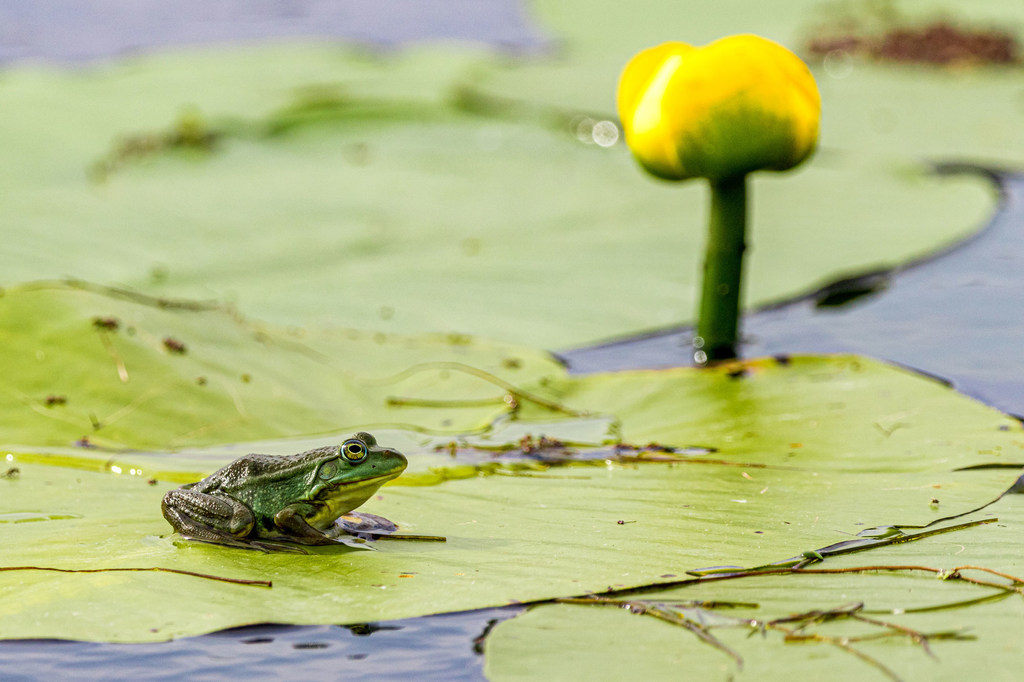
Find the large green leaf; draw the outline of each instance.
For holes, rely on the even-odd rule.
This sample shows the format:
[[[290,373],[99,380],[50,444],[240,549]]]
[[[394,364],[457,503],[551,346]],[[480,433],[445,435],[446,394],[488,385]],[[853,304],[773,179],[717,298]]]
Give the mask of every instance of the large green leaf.
[[[657,679],[676,677],[682,667],[690,678],[706,680],[777,679],[820,675],[826,669],[831,680],[885,679],[880,664],[903,680],[968,679],[979,674],[991,680],[1015,680],[1020,676],[1020,624],[1024,615],[1019,593],[969,584],[923,570],[878,571],[837,575],[781,575],[694,584],[684,588],[636,595],[631,598],[667,603],[691,601],[708,603],[707,607],[690,610],[691,623],[703,623],[718,643],[742,658],[741,666],[727,653],[688,630],[618,608],[562,605],[542,606],[497,627],[487,640],[487,673],[490,680],[519,679],[541,669],[554,678],[620,679],[627,676]],[[1019,554],[1019,530],[1024,519],[1024,500],[1013,494],[984,511],[986,517],[998,516],[999,522],[922,541],[831,559],[822,566],[831,569],[877,566],[919,566],[947,570],[973,563],[1019,577],[1024,571]],[[787,642],[785,632],[734,622],[741,618],[765,623],[798,615],[853,607],[863,602],[863,617],[932,636],[922,643],[904,631],[846,618],[812,618]],[[980,570],[963,570],[963,576],[1013,588],[1011,582]],[[587,656],[566,658],[565,651],[587,651]],[[728,602],[758,605],[728,608]],[[798,630],[798,622],[781,624]]]
[[[484,426],[506,410],[505,389],[487,379],[495,373],[511,384],[530,384],[564,371],[547,353],[458,335],[409,337],[338,329],[327,332],[284,331],[248,322],[229,309],[146,298],[75,282],[20,286],[0,296],[0,341],[5,349],[0,364],[5,383],[0,389],[0,409],[6,415],[0,442],[8,445],[69,446],[80,439],[111,447],[176,449],[188,446],[362,428],[382,423],[414,423],[419,427],[464,433]],[[445,411],[389,405],[390,397],[425,395],[434,400],[455,399],[485,402]],[[465,365],[477,375],[458,369]]]
[[[693,443],[718,446],[721,452],[749,462],[852,471],[921,471],[930,465],[942,470],[1000,463],[1009,465],[1022,463],[1022,443],[992,448],[983,445],[995,429],[1017,428],[1012,421],[1001,415],[989,424],[963,431],[951,416],[950,391],[936,391],[933,380],[923,381],[908,370],[888,369],[884,381],[879,381],[877,361],[856,357],[837,356],[816,358],[769,358],[707,372],[686,368],[657,371],[620,372],[569,379],[554,384],[551,390],[575,410],[606,410],[611,404],[622,421],[622,437],[629,442]],[[903,444],[926,443],[932,465],[899,449]],[[894,455],[875,461],[873,452],[895,447]],[[811,387],[817,382],[830,388],[823,392]],[[902,398],[891,401],[895,389]]]
[[[545,60],[536,70],[538,82],[500,88],[517,101],[537,101],[550,86],[564,91],[562,76],[578,72],[593,101],[579,97],[559,112],[487,98],[492,77],[520,72],[487,54],[467,49],[419,49],[381,58],[324,47],[267,47],[153,56],[74,72],[22,67],[8,70],[1,81],[0,144],[9,159],[0,173],[0,208],[9,227],[0,283],[64,276],[125,284],[152,294],[233,299],[248,315],[283,324],[326,324],[398,332],[453,331],[554,348],[678,322],[692,316],[704,230],[705,187],[658,183],[642,176],[621,142],[609,148],[578,140],[579,110],[611,118],[615,75],[625,60],[579,59],[564,69]],[[895,264],[966,236],[980,225],[993,206],[993,194],[979,179],[926,177],[911,167],[918,155],[901,156],[899,173],[825,147],[816,162],[800,173],[754,180],[754,228],[747,302],[756,305],[791,295],[853,270]],[[218,135],[211,152],[168,149],[183,110],[193,133]],[[102,180],[90,180],[90,168],[119,158]],[[844,114],[859,122],[860,108]]]
[[[724,563],[758,564],[838,541],[866,527],[895,523],[920,524],[985,503],[1014,481],[1014,470],[954,471],[964,466],[1020,460],[1021,425],[930,380],[866,359],[839,357],[763,361],[705,371],[690,369],[572,378],[543,364],[535,381],[516,388],[521,404],[514,414],[489,409],[496,425],[472,442],[514,443],[523,430],[600,444],[613,422],[628,439],[717,449],[703,454],[680,453],[674,463],[596,464],[545,470],[495,469],[491,459],[434,451],[449,438],[382,430],[380,438],[409,452],[411,472],[364,507],[394,520],[407,532],[447,536],[447,544],[382,540],[379,551],[323,550],[310,555],[266,554],[205,545],[175,546],[158,509],[166,483],[146,484],[153,471],[165,482],[205,474],[241,452],[239,446],[163,456],[134,451],[62,450],[51,455],[10,450],[9,463],[21,469],[19,477],[0,481],[0,538],[4,566],[92,569],[158,567],[240,579],[273,580],[272,589],[235,585],[166,572],[58,573],[34,570],[0,571],[0,637],[60,637],[122,641],[156,640],[259,621],[314,623],[376,620],[534,600],[659,581],[693,568]],[[181,336],[190,349],[183,355],[163,353],[150,326],[162,315],[187,315],[163,309],[136,319],[134,337],[123,326],[115,341],[134,383],[143,367],[155,375],[205,355],[203,339]],[[236,408],[197,398],[183,392],[154,394],[143,410],[190,431],[190,419],[209,424],[225,409],[237,419]],[[308,391],[290,392],[291,410],[321,411],[334,375],[310,373]],[[116,433],[121,443],[146,442],[159,418],[135,419],[129,412]],[[464,406],[427,406],[411,423],[465,423]],[[74,338],[97,346],[112,381],[120,380],[85,316]],[[233,359],[203,365],[231,377],[235,363],[254,359],[241,342]],[[253,449],[291,453],[309,445],[310,438]],[[367,420],[399,408],[371,400],[363,407]],[[52,290],[10,292],[8,301],[51,294]],[[128,339],[148,339],[152,347],[146,355]],[[548,421],[502,427],[511,418]],[[931,504],[931,497],[941,497],[941,512]]]
[[[153,641],[256,622],[316,623],[361,622],[505,604],[662,581],[687,569],[729,563],[754,564],[788,557],[859,531],[864,523],[917,522],[937,516],[918,495],[909,499],[898,489],[916,488],[917,476],[841,474],[815,478],[810,471],[758,471],[754,482],[784,497],[784,510],[770,495],[740,503],[736,491],[746,482],[735,468],[707,465],[572,470],[571,475],[497,476],[453,482],[436,487],[388,487],[365,509],[397,521],[406,532],[447,535],[447,543],[379,542],[380,551],[324,550],[308,555],[266,554],[205,545],[178,547],[164,537],[170,530],[159,514],[159,500],[166,486],[147,486],[144,477],[105,474],[20,463],[20,479],[4,482],[0,532],[5,550],[3,565],[77,569],[157,567],[242,579],[274,581],[270,590],[160,572],[64,573],[27,570],[0,573],[0,634],[4,637],[52,637],[114,641]],[[969,476],[933,475],[928,484],[943,486],[944,505],[965,511],[1006,483],[1007,476],[991,472]],[[890,490],[868,496],[864,488]]]

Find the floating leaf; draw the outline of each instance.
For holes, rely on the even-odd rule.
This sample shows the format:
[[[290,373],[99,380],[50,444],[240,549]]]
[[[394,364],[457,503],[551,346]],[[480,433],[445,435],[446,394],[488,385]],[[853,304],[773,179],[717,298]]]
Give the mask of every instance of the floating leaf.
[[[828,560],[824,569],[850,573],[764,576],[695,584],[669,591],[649,592],[634,597],[673,613],[686,604],[708,604],[706,615],[691,607],[687,615],[720,650],[682,628],[629,614],[629,610],[560,605],[538,607],[495,628],[486,644],[488,679],[511,679],[539,668],[558,675],[615,677],[621,674],[655,678],[672,677],[682,667],[699,679],[761,679],[797,675],[816,675],[825,670],[836,680],[895,677],[906,680],[970,678],[981,668],[1007,680],[1020,661],[1016,624],[1022,615],[1018,584],[999,573],[1021,574],[1016,542],[1024,512],[1019,494],[1006,497],[986,512],[999,515],[999,522],[925,541]],[[589,654],[568,667],[565,650],[585,650]],[[876,566],[876,570],[857,571],[857,566]],[[948,569],[974,564],[955,572]]]
[[[161,572],[67,573],[0,571],[0,637],[59,637],[121,641],[157,640],[261,621],[302,623],[363,622],[537,600],[673,580],[691,569],[727,564],[756,566],[844,540],[866,528],[892,524],[920,524],[979,506],[1010,486],[1018,472],[1000,467],[956,471],[966,465],[1021,461],[1021,425],[928,379],[866,359],[840,357],[747,363],[744,377],[727,368],[548,378],[532,390],[571,409],[614,414],[627,438],[670,446],[704,445],[707,450],[685,450],[671,463],[614,463],[537,469],[522,477],[513,469],[481,470],[478,459],[464,464],[433,447],[447,441],[410,432],[380,431],[380,441],[407,451],[412,485],[389,485],[360,510],[392,520],[402,533],[445,536],[447,543],[379,542],[375,553],[346,548],[313,549],[313,555],[269,554],[192,543],[176,546],[158,510],[167,483],[146,484],[152,471],[206,474],[250,447],[158,455],[134,452],[9,456],[22,475],[0,482],[0,515],[32,513],[53,520],[0,524],[5,565],[76,569],[158,567],[245,580],[270,580],[274,588],[261,590]],[[572,433],[588,422],[597,441],[608,423],[561,415],[532,425],[557,436],[561,419]],[[305,449],[307,441],[277,441],[270,450],[279,454]],[[187,356],[162,356],[161,365],[204,355],[199,339]],[[49,459],[55,464],[90,465],[94,471],[36,464]],[[908,405],[916,405],[899,429],[891,426]],[[505,443],[518,443],[522,432],[508,430]],[[716,422],[705,411],[720,410]],[[496,430],[491,443],[503,443]]]
[[[591,129],[616,131],[611,116],[615,77],[626,57],[572,65],[573,87],[564,87],[564,68],[545,65],[538,75],[547,85],[489,95],[489,76],[516,72],[477,50],[423,48],[379,58],[329,47],[261,47],[151,57],[74,72],[14,67],[5,71],[0,144],[8,153],[7,170],[0,170],[0,208],[11,226],[0,284],[64,276],[129,286],[153,295],[234,299],[248,315],[284,325],[353,327],[403,333],[456,332],[557,349],[683,321],[694,315],[705,198],[699,186],[680,191],[643,179],[622,144],[595,145]],[[829,152],[827,138],[818,162],[785,182],[759,178],[752,189],[758,225],[749,270],[748,305],[758,305],[792,295],[854,270],[897,263],[971,234],[991,211],[995,196],[979,179],[924,177],[917,169],[894,175]],[[570,94],[585,86],[587,96],[561,109],[531,107],[552,85]],[[183,126],[216,140],[202,152],[167,141],[181,139]],[[825,94],[828,112],[845,111]],[[922,157],[900,159],[901,167]]]
[[[409,337],[345,330],[322,333],[278,330],[246,321],[231,310],[216,306],[149,298],[118,290],[74,282],[33,285],[10,289],[0,299],[0,339],[5,351],[0,363],[5,380],[0,390],[0,408],[10,417],[0,437],[8,445],[64,446],[81,445],[163,449],[318,432],[357,431],[357,426],[384,423],[416,423],[420,428],[459,433],[484,427],[509,408],[502,398],[518,383],[529,385],[546,376],[564,371],[547,353],[467,337],[433,336]],[[427,393],[435,400],[471,400],[471,407],[442,410],[391,405],[389,397]],[[188,347],[187,354],[169,349],[168,337]],[[96,320],[116,321],[116,328],[96,324]]]

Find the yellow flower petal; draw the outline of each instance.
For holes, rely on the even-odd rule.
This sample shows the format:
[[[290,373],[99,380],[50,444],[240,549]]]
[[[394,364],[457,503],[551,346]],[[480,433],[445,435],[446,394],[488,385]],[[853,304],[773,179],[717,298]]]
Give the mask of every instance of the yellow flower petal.
[[[680,42],[665,43],[637,54],[625,68],[619,81],[618,106],[626,139],[637,160],[651,173],[662,178],[680,180],[692,177],[722,179],[761,169],[783,170],[794,167],[810,155],[817,142],[821,100],[810,70],[797,56],[777,43],[752,35],[730,36],[698,49]]]

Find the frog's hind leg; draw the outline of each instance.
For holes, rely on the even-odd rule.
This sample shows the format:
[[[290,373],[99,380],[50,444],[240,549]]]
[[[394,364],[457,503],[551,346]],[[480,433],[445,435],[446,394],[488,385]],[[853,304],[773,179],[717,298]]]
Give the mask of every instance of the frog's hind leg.
[[[168,492],[164,497],[161,505],[163,516],[177,532],[187,539],[250,549],[266,550],[244,539],[252,529],[255,521],[251,511],[242,503],[230,497],[210,495],[186,489],[176,489]]]

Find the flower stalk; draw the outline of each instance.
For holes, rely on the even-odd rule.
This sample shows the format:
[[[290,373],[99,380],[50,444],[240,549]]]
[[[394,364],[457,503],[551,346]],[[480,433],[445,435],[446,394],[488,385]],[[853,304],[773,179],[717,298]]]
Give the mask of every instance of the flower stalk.
[[[747,175],[743,174],[735,177],[710,182],[711,206],[696,335],[694,339],[694,361],[701,366],[714,361],[736,358],[736,352],[747,217]]]

